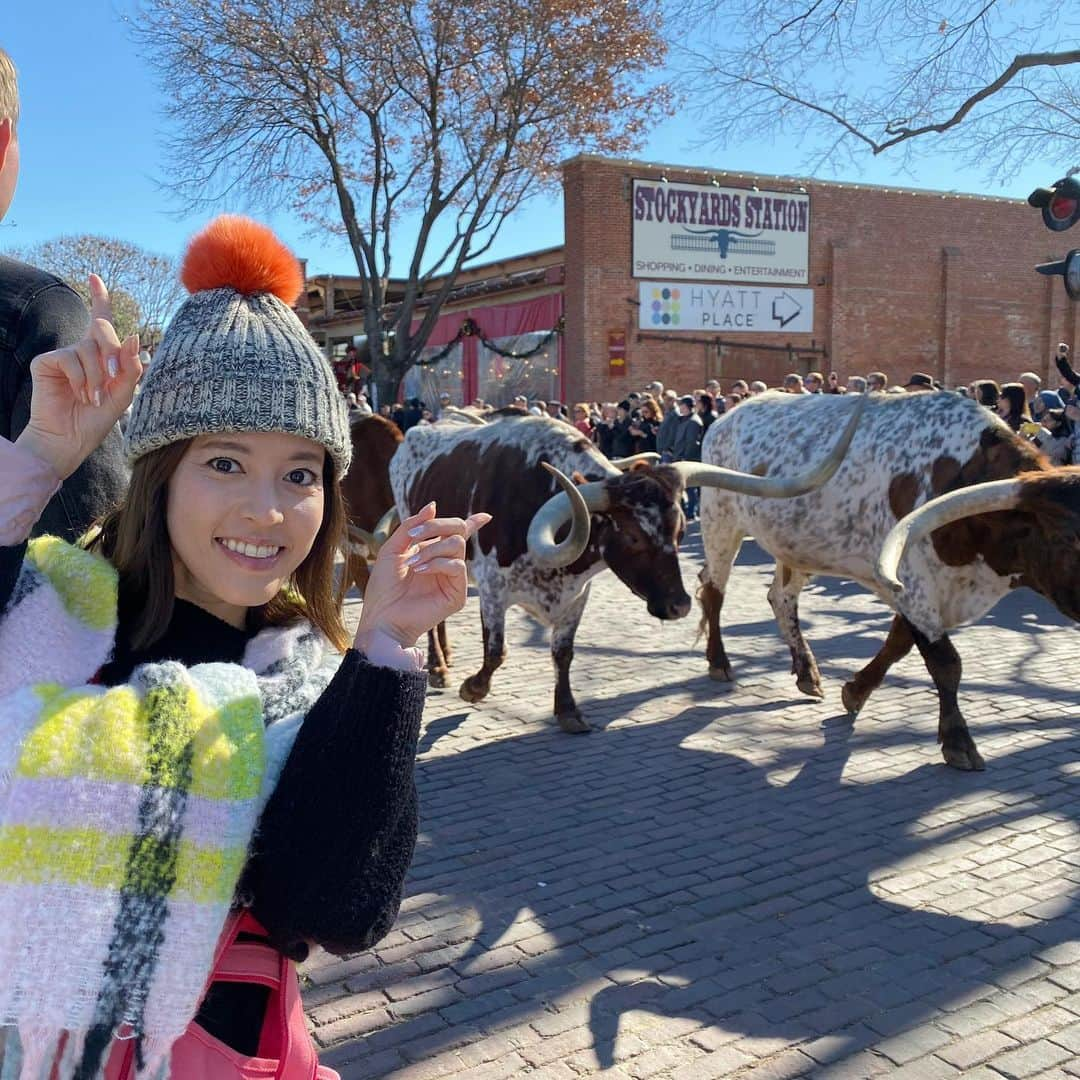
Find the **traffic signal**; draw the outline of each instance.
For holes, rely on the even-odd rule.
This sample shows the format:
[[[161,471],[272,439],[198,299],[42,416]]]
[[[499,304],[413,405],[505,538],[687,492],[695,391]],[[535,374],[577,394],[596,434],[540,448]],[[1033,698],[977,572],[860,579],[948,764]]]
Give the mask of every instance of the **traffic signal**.
[[[1080,180],[1071,176],[1058,181],[1050,188],[1037,188],[1028,198],[1029,205],[1041,209],[1044,225],[1053,232],[1065,232],[1080,220]],[[1050,276],[1062,275],[1067,293],[1072,300],[1080,299],[1080,249],[1073,249],[1059,262],[1043,264],[1036,267],[1037,272]]]

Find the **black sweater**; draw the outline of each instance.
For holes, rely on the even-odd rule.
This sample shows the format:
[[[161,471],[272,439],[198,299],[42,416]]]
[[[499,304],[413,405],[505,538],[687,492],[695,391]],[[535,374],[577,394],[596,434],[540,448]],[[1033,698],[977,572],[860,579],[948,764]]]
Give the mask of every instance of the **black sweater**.
[[[275,947],[297,960],[305,957],[309,940],[337,953],[366,950],[387,933],[395,919],[417,835],[417,800],[413,765],[426,687],[426,676],[370,665],[360,653],[349,649],[333,679],[309,711],[260,822],[240,888]],[[188,665],[210,661],[239,662],[255,629],[238,630],[193,604],[178,600],[166,634],[146,650],[134,651],[128,645],[131,612],[120,611],[115,656],[97,675],[105,686],[125,682],[137,664],[173,659]],[[242,1016],[261,1017],[259,993],[246,999],[231,992],[258,988],[226,985],[213,993],[197,1019],[214,1034],[242,1052],[252,1053],[250,1039],[259,1035]],[[0,612],[6,608],[26,548],[0,548]]]

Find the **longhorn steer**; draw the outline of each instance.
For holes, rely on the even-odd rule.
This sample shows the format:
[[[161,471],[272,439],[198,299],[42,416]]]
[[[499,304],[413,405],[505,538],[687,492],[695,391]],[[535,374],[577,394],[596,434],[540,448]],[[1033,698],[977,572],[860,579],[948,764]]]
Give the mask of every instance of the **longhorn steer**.
[[[947,631],[982,616],[1013,587],[1029,585],[1073,618],[1080,617],[1076,537],[1080,520],[1080,469],[1053,469],[1041,454],[980,405],[950,393],[921,393],[902,396],[873,395],[846,458],[830,484],[792,501],[769,503],[719,491],[703,491],[701,513],[705,558],[700,591],[710,676],[731,681],[732,671],[721,639],[720,614],[732,564],[743,538],[750,535],[778,561],[768,596],[782,636],[790,648],[798,688],[810,696],[823,697],[817,663],[799,627],[797,603],[800,590],[814,574],[843,576],[870,588],[897,611],[885,644],[872,661],[843,687],[842,700],[851,714],[857,714],[893,663],[917,646],[939,693],[939,737],[945,762],[960,769],[983,769],[983,763],[956,701],[962,665]],[[853,397],[766,394],[742,405],[711,427],[703,443],[704,461],[781,476],[792,473],[846,418]],[[950,503],[946,511],[962,516],[930,518],[933,536],[899,521],[926,501],[947,492],[983,493],[982,482],[1010,480],[1006,499],[997,488],[998,502]],[[878,553],[896,558],[876,573]],[[902,591],[893,587],[898,560]]]
[[[351,423],[352,462],[348,472],[341,482],[341,491],[347,507],[349,531],[344,572],[343,592],[354,584],[363,592],[369,577],[367,560],[376,554],[377,542],[374,532],[381,518],[393,505],[394,500],[389,480],[389,463],[403,438],[401,431],[393,422],[379,415],[361,417]]]
[[[686,526],[678,503],[685,484],[724,484],[774,497],[791,495],[831,475],[851,438],[854,422],[829,458],[807,475],[778,482],[695,464],[653,467],[641,462],[624,474],[569,425],[551,418],[508,417],[484,426],[444,424],[412,428],[390,464],[390,477],[397,508],[402,518],[435,499],[441,515],[464,516],[485,510],[494,520],[469,542],[468,560],[480,599],[484,652],[482,669],[461,684],[461,697],[474,703],[488,694],[492,675],[505,660],[504,627],[506,608],[518,604],[551,629],[551,650],[557,674],[553,711],[563,731],[589,730],[572,694],[569,677],[575,635],[594,575],[609,566],[657,619],[677,619],[687,615],[692,603],[681,582],[677,547]],[[429,672],[433,685],[445,685],[446,673],[437,635],[429,635]],[[569,521],[572,525],[566,538],[555,539]]]

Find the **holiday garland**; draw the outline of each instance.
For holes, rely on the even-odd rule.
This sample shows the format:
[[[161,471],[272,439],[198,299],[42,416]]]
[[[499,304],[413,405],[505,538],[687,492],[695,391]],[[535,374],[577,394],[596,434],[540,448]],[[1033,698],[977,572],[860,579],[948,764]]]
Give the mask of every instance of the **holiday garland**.
[[[465,318],[454,337],[437,353],[432,356],[415,362],[417,366],[428,366],[436,364],[445,359],[464,337],[476,337],[484,347],[502,357],[517,360],[528,359],[540,353],[551,341],[556,336],[564,331],[564,319],[561,315],[554,328],[546,334],[536,346],[524,352],[517,352],[501,348],[493,341],[484,336],[478,324],[471,318]]]

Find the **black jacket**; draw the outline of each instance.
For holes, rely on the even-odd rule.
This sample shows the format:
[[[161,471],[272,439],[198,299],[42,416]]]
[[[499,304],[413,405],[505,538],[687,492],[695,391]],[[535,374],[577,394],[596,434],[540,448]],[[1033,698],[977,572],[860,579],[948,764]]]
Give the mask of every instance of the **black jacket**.
[[[674,460],[701,461],[701,445],[704,434],[702,419],[697,413],[691,412],[688,416],[681,418],[680,424],[676,431],[674,442]]]
[[[0,436],[14,441],[29,421],[31,393],[30,362],[39,354],[72,345],[84,335],[89,317],[85,305],[75,292],[55,276],[0,255]],[[66,482],[46,508],[35,529],[35,535],[52,534],[71,540],[81,535],[91,523],[121,497],[128,479],[118,427]]]

